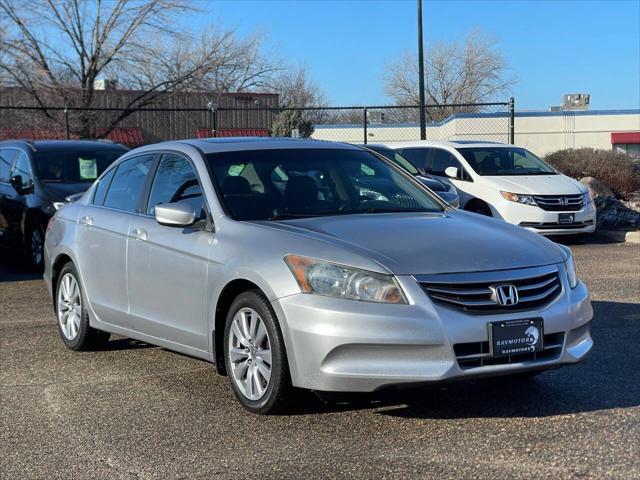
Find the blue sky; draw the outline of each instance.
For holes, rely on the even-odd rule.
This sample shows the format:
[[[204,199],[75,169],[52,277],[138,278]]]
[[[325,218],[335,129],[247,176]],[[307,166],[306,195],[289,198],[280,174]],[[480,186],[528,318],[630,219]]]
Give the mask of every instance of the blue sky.
[[[519,79],[512,92],[518,109],[545,109],[560,102],[564,93],[591,93],[591,109],[640,108],[640,0],[618,1],[467,1],[423,0],[425,46],[437,41],[449,41],[463,38],[478,27],[497,41],[513,74]],[[377,104],[391,102],[384,94],[382,78],[386,62],[408,49],[416,49],[416,0],[283,1],[279,0],[210,0],[200,2],[206,13],[189,22],[188,27],[198,30],[208,23],[220,22],[228,27],[236,27],[241,35],[263,32],[268,48],[292,63],[304,63],[331,103],[338,105]]]

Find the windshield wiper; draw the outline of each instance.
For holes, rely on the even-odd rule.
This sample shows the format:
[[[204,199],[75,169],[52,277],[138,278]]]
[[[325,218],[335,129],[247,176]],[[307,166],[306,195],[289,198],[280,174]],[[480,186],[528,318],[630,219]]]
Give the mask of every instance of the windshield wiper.
[[[358,214],[365,213],[365,214],[388,213],[411,213],[409,212],[418,213],[429,213],[429,210],[421,209],[405,209],[383,208],[368,208],[366,209],[356,210],[344,213]]]
[[[278,214],[271,217],[267,218],[268,221],[272,221],[303,218],[316,217],[323,216],[322,214],[304,213],[306,214],[298,213],[285,213],[281,214]]]

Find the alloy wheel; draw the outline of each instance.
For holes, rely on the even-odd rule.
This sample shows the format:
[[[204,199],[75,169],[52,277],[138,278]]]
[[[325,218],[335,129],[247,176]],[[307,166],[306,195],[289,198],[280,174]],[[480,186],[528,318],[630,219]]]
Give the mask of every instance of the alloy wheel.
[[[57,314],[62,333],[67,340],[73,340],[79,333],[82,310],[82,300],[79,286],[75,277],[70,273],[65,273],[60,282],[57,294]]]
[[[43,256],[43,243],[42,234],[39,228],[36,225],[31,232],[31,239],[30,237],[31,245],[31,253],[33,264],[37,266],[41,264]]]
[[[231,374],[236,385],[244,397],[253,401],[258,400],[264,396],[270,383],[272,364],[271,343],[265,324],[259,314],[251,308],[242,308],[234,315],[228,339],[228,352],[231,369]]]

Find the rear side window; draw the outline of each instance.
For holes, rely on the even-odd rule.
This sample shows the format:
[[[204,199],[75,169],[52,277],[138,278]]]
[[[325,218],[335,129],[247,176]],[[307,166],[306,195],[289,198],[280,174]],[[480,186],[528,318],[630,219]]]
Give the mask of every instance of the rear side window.
[[[204,218],[203,205],[203,194],[194,169],[190,162],[184,157],[174,154],[165,154],[162,158],[156,173],[151,190],[147,210],[148,214],[153,215],[155,207],[160,204],[180,202],[186,202],[192,205],[196,213],[200,215],[200,219]]]
[[[127,160],[118,165],[117,169],[112,179],[105,197],[104,206],[127,212],[136,212],[141,193],[145,184],[150,169],[153,163],[153,155],[146,155]]]
[[[420,169],[427,170],[430,151],[433,149],[427,148],[422,147],[420,148],[409,148],[397,150],[401,153],[400,154],[410,161],[415,167]]]
[[[16,154],[16,150],[12,149],[0,149],[0,182],[8,183],[10,180],[10,173],[12,164]]]
[[[114,168],[101,178],[96,188],[93,203],[96,205],[103,205],[106,195],[109,186],[114,175],[116,169]]]

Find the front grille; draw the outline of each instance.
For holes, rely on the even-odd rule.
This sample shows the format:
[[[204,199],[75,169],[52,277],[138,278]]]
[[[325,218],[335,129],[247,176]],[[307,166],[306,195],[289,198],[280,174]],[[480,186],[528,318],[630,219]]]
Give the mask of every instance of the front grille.
[[[422,288],[429,296],[433,302],[447,307],[480,314],[494,314],[535,309],[546,305],[558,296],[562,289],[557,267],[553,266],[509,271],[463,274],[441,275],[415,277]],[[498,304],[493,298],[493,292],[491,287],[503,284],[511,284],[515,286],[518,292],[519,301],[514,305],[503,306]]]
[[[576,195],[535,195],[533,197],[538,206],[544,210],[549,211],[577,211],[583,208],[583,197],[580,193]]]
[[[492,357],[488,341],[481,342],[461,343],[454,345],[454,350],[458,364],[461,369],[467,369],[495,365],[502,365],[514,363],[526,363],[547,361],[557,359],[561,354],[564,341],[564,332],[546,334],[543,338],[543,351],[535,352],[499,357]]]

